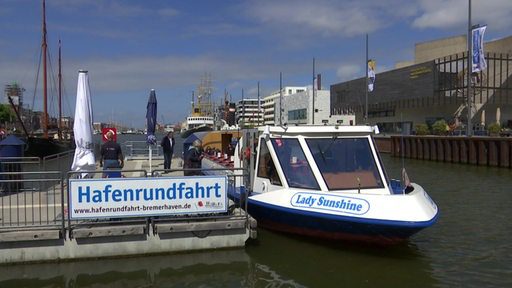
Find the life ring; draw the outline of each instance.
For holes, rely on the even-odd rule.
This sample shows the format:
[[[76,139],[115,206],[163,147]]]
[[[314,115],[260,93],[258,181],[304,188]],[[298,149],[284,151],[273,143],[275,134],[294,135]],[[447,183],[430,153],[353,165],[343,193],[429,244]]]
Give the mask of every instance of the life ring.
[[[246,147],[245,151],[244,152],[244,156],[246,159],[250,159],[251,154],[251,150],[250,147]]]

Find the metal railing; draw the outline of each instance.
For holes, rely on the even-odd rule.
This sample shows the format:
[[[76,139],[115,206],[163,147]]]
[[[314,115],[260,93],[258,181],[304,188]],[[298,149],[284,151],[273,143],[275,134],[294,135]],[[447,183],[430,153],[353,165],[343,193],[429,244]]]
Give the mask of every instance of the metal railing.
[[[70,200],[68,196],[71,192],[68,184],[70,179],[78,178],[87,173],[88,177],[97,178],[102,177],[104,171],[96,171],[70,172],[63,173],[59,171],[20,171],[0,172],[0,231],[8,232],[26,230],[50,229],[61,230],[60,237],[71,237],[73,229],[90,227],[92,226],[141,224],[146,226],[145,231],[149,234],[149,226],[166,223],[182,223],[188,221],[220,221],[230,219],[246,220],[246,227],[249,227],[249,216],[247,212],[247,194],[241,193],[245,198],[235,198],[229,201],[228,213],[213,213],[194,215],[171,215],[144,217],[125,217],[120,218],[72,220],[68,211]],[[244,178],[248,176],[247,171],[240,169],[211,169],[218,173],[223,171],[228,174],[228,194],[230,195],[236,192]],[[149,174],[146,170],[140,169],[138,170],[115,170],[140,176],[134,178],[157,177],[165,176],[163,172],[174,172],[181,173],[192,169],[156,170]],[[207,169],[202,172],[212,172]]]
[[[60,153],[47,156],[42,159],[43,170],[46,171],[59,171],[64,173],[68,171],[73,163],[73,159],[75,150],[70,150],[68,151],[62,152]]]
[[[64,184],[62,180],[62,174],[58,171],[40,172],[0,172],[1,183],[0,202],[0,229],[16,230],[23,228],[35,228],[52,227],[58,229],[63,229],[64,212],[62,203],[64,203]],[[49,186],[47,182],[56,183],[55,185]]]
[[[151,150],[152,158],[163,157],[162,148],[158,145],[151,145],[153,146],[148,145],[146,141],[126,141],[121,145],[124,156],[128,159],[137,158],[148,158]]]

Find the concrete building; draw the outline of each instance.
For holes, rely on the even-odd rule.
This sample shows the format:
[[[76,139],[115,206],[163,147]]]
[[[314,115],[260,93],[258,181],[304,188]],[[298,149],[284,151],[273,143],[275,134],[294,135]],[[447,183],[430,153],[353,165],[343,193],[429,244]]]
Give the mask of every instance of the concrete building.
[[[276,111],[278,111],[282,108],[281,113],[276,112],[274,120],[275,125],[283,124],[292,125],[312,125],[331,124],[354,125],[354,115],[337,115],[331,116],[330,103],[330,90],[315,90],[315,100],[313,103],[313,93],[312,86],[308,86],[306,90],[293,94],[288,95],[283,97],[281,102],[283,107],[280,107],[280,101],[276,101],[274,105]],[[281,121],[278,117],[282,117]]]
[[[279,90],[273,92],[269,95],[264,97],[262,102],[262,106],[264,114],[264,125],[273,125],[276,123],[275,120],[276,114],[275,107],[275,102],[279,102],[279,98],[281,94]],[[303,86],[286,86],[282,88],[282,97],[298,93],[305,91],[307,87]]]
[[[377,73],[374,91],[368,93],[368,122],[372,125],[377,123],[383,132],[399,132],[403,129],[412,131],[415,125],[422,123],[431,124],[439,119],[445,119],[452,128],[463,131],[467,122],[467,48],[466,35],[415,44],[415,60],[397,63],[395,70]],[[512,36],[484,43],[484,49],[487,66],[486,70],[472,75],[472,112],[471,123],[475,130],[482,129],[487,125],[498,121],[503,126],[512,126],[512,86],[510,77],[512,73]],[[365,78],[359,79],[331,85],[331,114],[342,114],[354,111],[358,123],[362,123],[365,112]]]
[[[236,109],[236,121],[240,127],[244,128],[247,127],[256,127],[262,125],[263,121],[263,110],[260,106],[257,99],[243,99],[238,102]]]

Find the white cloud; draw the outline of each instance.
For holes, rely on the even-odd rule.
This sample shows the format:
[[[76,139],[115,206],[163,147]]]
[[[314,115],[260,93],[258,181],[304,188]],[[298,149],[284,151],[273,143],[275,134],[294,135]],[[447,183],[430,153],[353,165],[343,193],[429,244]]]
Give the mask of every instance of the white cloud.
[[[285,31],[289,33],[296,30],[296,34],[307,34],[316,33],[326,36],[339,35],[348,37],[371,32],[386,24],[376,17],[374,7],[368,3],[356,1],[287,1],[260,1],[252,2],[247,6],[246,11],[251,17],[264,24],[271,26],[279,31]]]
[[[380,30],[405,20],[410,21],[413,28],[433,28],[440,29],[451,28],[462,29],[467,26],[468,8],[468,0],[392,0],[370,1],[340,0],[342,1],[324,0],[311,1],[303,0],[292,0],[270,1],[261,0],[250,2],[244,6],[246,12],[251,18],[272,28],[274,32],[280,32],[284,38],[291,33],[294,37],[298,35],[308,36],[312,34],[317,34],[327,37],[339,36],[344,37],[350,37]],[[472,23],[488,24],[491,29],[505,31],[512,26],[512,4],[510,0],[484,0],[479,1],[472,1]]]
[[[364,77],[363,73],[364,73],[361,68],[361,65],[351,64],[347,64],[345,65],[341,65],[337,70],[336,74],[340,81],[345,81],[350,80],[361,77]]]
[[[467,26],[468,20],[468,0],[419,0],[420,11],[419,16],[412,21],[412,26],[418,28],[463,28]],[[500,31],[505,29],[509,29],[512,25],[512,4],[510,0],[487,0],[485,1],[472,1],[472,23],[488,24],[491,29]]]

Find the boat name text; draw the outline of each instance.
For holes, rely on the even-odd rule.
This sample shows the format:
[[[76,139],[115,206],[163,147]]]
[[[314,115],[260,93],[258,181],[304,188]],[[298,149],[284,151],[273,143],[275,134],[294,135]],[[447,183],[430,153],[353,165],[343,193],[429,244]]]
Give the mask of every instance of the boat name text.
[[[363,215],[369,211],[369,204],[366,200],[358,198],[352,197],[341,196],[326,194],[319,194],[299,192],[293,195],[291,201],[291,205],[295,207],[302,207],[315,209],[335,211],[340,212],[359,215]]]

